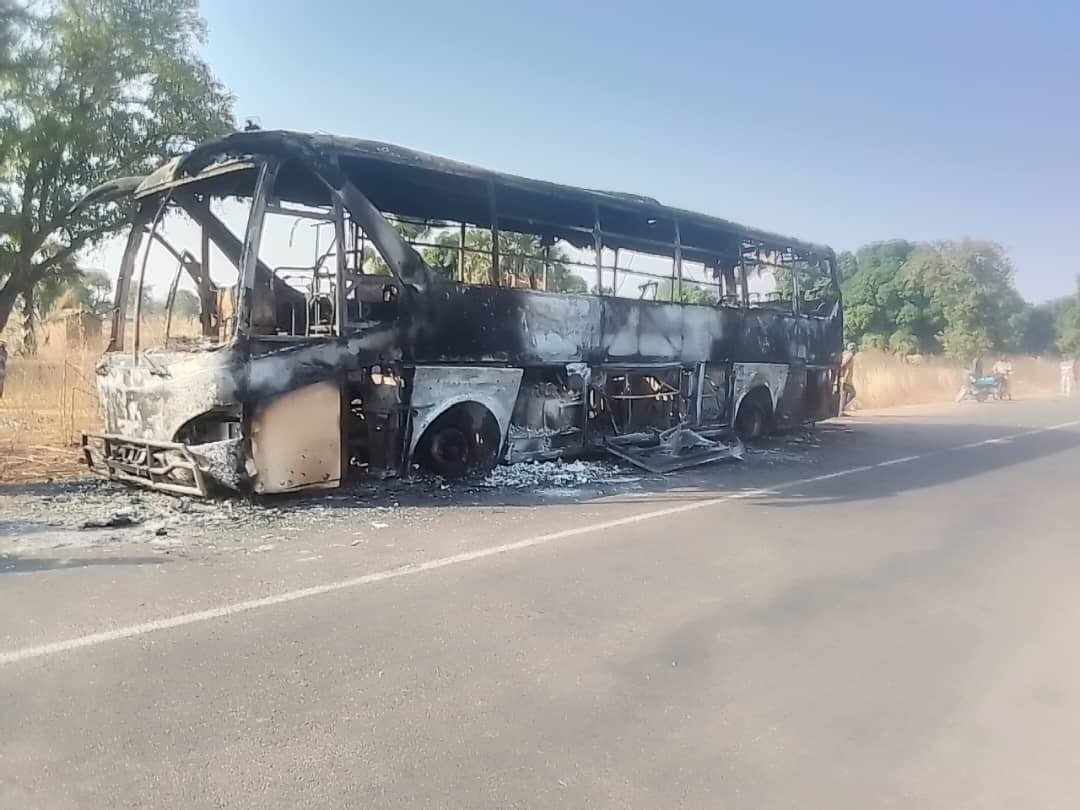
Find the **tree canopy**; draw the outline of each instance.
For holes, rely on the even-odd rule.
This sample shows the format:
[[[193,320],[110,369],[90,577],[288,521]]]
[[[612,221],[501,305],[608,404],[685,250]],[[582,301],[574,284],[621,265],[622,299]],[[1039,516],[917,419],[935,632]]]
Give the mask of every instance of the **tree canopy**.
[[[56,0],[34,6],[35,15],[15,14],[17,7],[8,1],[0,10],[14,12],[0,17],[0,47],[7,49],[4,58],[19,66],[0,75],[0,329],[7,323],[16,302],[22,299],[24,312],[32,316],[36,291],[44,282],[76,276],[78,252],[123,228],[127,213],[120,208],[92,207],[70,219],[67,210],[90,188],[113,177],[144,174],[194,144],[221,135],[233,127],[232,98],[197,53],[206,33],[196,0]]]
[[[1080,357],[1080,275],[1077,279],[1077,290],[1075,295],[1051,303],[1047,308],[1053,315],[1057,346],[1062,353],[1076,357]]]
[[[845,332],[848,339],[904,354],[942,352],[962,360],[991,351],[1039,353],[1051,350],[1055,336],[1054,320],[1046,309],[1027,305],[1014,286],[1014,268],[1003,248],[989,241],[967,240],[929,244],[895,240],[867,245],[855,253],[838,256],[845,300]]]

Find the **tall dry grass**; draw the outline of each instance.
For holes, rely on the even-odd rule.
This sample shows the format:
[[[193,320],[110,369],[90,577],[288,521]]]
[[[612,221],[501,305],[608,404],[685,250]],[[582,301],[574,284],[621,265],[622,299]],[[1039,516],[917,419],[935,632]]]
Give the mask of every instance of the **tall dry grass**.
[[[0,400],[0,482],[32,481],[77,474],[83,470],[78,449],[82,433],[98,430],[100,423],[95,367],[101,356],[107,339],[104,335],[86,338],[76,345],[70,344],[63,324],[46,324],[38,334],[39,350],[31,356],[9,355],[3,396]],[[165,326],[163,318],[147,318],[142,330],[142,344],[148,346],[161,345]],[[180,337],[193,337],[199,334],[198,321],[182,319],[172,323],[171,334]],[[9,353],[18,340],[8,339]]]
[[[856,405],[860,408],[883,408],[907,405],[940,403],[953,401],[967,377],[967,370],[958,364],[936,357],[928,357],[916,365],[892,354],[876,351],[865,351],[858,354],[855,361],[854,382],[857,393]],[[1028,397],[1051,396],[1056,392],[1058,370],[1056,361],[1042,358],[1010,357],[1014,370],[1011,382],[1014,397]],[[986,362],[988,374],[995,358],[988,358]]]

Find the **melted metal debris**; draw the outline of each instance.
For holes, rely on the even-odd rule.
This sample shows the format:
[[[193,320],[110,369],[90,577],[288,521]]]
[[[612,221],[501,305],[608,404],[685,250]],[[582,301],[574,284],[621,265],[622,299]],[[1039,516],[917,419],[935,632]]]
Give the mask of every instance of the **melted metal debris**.
[[[578,487],[590,484],[619,483],[629,483],[640,479],[625,475],[625,469],[611,462],[578,460],[567,462],[558,460],[543,462],[524,462],[496,467],[482,482],[482,486],[520,489],[529,488],[539,488]]]
[[[239,472],[242,454],[240,438],[219,441],[189,446],[189,450],[202,464],[207,473],[216,481],[228,487],[238,489],[242,481]]]

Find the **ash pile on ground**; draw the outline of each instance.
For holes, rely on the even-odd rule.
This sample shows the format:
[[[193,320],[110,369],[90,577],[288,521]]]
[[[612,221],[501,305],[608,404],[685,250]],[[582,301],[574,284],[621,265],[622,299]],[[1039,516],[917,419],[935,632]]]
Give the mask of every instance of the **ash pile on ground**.
[[[481,482],[485,487],[538,490],[544,491],[556,488],[577,488],[595,484],[629,483],[640,478],[627,475],[627,469],[616,463],[606,461],[578,460],[567,462],[558,460],[543,462],[525,462],[497,467]]]
[[[0,490],[0,555],[61,548],[83,548],[130,542],[146,543],[169,554],[180,547],[198,545],[210,548],[228,548],[260,543],[270,534],[288,536],[340,524],[368,526],[404,519],[419,510],[402,507],[396,488],[385,488],[376,495],[354,487],[325,493],[311,492],[296,497],[253,500],[238,497],[203,499],[173,496],[94,478],[84,478],[46,484],[23,485]]]
[[[29,484],[0,488],[0,557],[48,550],[90,548],[121,543],[143,543],[165,554],[183,554],[185,548],[259,551],[269,539],[278,542],[336,528],[364,527],[375,532],[391,524],[421,527],[439,518],[440,509],[464,506],[487,506],[542,497],[565,498],[638,480],[616,463],[597,461],[553,462],[501,466],[484,479],[455,481],[419,475],[407,480],[351,483],[340,489],[252,499],[236,496],[213,499],[187,498],[136,488],[96,478],[72,479],[45,484]]]
[[[821,446],[821,438],[817,430],[801,430],[759,439],[745,448],[746,455],[771,465],[810,462],[813,457],[806,451]]]

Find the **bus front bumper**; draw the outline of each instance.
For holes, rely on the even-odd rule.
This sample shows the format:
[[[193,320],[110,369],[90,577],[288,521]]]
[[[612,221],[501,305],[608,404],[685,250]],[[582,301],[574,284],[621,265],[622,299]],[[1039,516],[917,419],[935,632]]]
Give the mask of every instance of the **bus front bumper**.
[[[89,471],[106,478],[173,494],[206,497],[215,485],[237,490],[240,482],[237,472],[241,441],[238,439],[191,446],[180,443],[128,437],[114,434],[82,434],[82,452]]]

